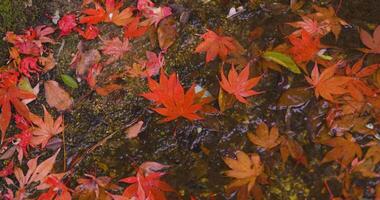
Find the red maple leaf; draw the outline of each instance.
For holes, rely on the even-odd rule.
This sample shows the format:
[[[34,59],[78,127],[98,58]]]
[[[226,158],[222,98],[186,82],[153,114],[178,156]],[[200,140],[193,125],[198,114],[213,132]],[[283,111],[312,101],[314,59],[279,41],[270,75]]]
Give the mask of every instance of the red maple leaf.
[[[7,166],[0,170],[0,177],[6,177],[12,174],[13,174],[14,170],[14,162],[12,161],[8,163]]]
[[[61,181],[64,175],[63,173],[61,174],[51,174],[45,178],[41,184],[36,189],[43,190],[48,188],[48,191],[47,191],[43,193],[39,196],[38,200],[72,200],[70,192],[71,190]]]
[[[124,27],[124,37],[128,39],[140,37],[140,36],[144,35],[147,30],[148,30],[149,26],[145,26],[140,23],[140,17],[135,17],[131,22]]]
[[[126,39],[123,40],[125,41],[121,41],[118,37],[115,37],[114,39],[108,40],[103,41],[103,46],[101,47],[103,54],[111,56],[110,57],[106,62],[106,64],[109,64],[121,58],[126,52],[130,50],[129,41]]]
[[[17,88],[18,76],[20,75],[12,70],[9,71],[3,72],[0,75],[0,104],[1,108],[0,121],[0,126],[2,133],[2,137],[1,141],[3,141],[5,137],[5,134],[11,119],[11,104],[19,114],[28,119],[29,119],[29,110],[27,106],[21,102],[21,100],[35,98],[35,95],[27,91]]]
[[[24,37],[28,40],[36,40],[41,43],[50,43],[54,44],[55,42],[52,38],[48,37],[50,35],[55,32],[55,29],[51,27],[45,25],[41,25],[34,28],[29,28],[31,29],[26,30]]]
[[[260,92],[255,91],[250,89],[254,87],[260,82],[261,76],[250,79],[248,79],[249,77],[249,64],[240,72],[242,73],[238,74],[234,66],[232,65],[231,69],[228,75],[228,80],[226,77],[224,73],[223,68],[221,70],[221,79],[220,84],[223,89],[228,93],[234,95],[237,99],[238,100],[243,103],[248,103],[248,101],[243,97],[247,97],[259,94]]]
[[[101,6],[100,4],[96,3],[95,4],[95,8],[89,8],[82,11],[82,13],[86,14],[88,16],[84,16],[80,17],[79,22],[79,23],[84,24],[84,23],[89,24],[97,24],[104,21],[106,18],[107,13],[105,11]]]
[[[136,198],[138,200],[144,200],[148,199],[155,200],[166,200],[165,193],[163,192],[174,192],[173,188],[168,184],[160,179],[166,173],[160,172],[146,172],[140,167],[137,172],[136,176],[125,178],[119,181],[122,182],[131,184],[126,188],[121,196],[115,195],[116,199],[132,199]]]
[[[65,36],[70,34],[77,25],[76,20],[76,16],[73,14],[67,14],[61,18],[58,23],[58,26],[61,31],[59,36]]]
[[[352,78],[351,77],[343,76],[336,76],[335,73],[337,69],[339,63],[329,67],[324,70],[320,75],[317,62],[315,64],[310,77],[305,76],[306,79],[308,83],[315,87],[315,93],[316,97],[320,96],[329,101],[333,102],[334,100],[333,94],[334,95],[340,95],[344,94],[348,92],[346,88],[345,88],[348,81],[352,80]]]
[[[289,39],[290,43],[294,46],[289,49],[290,53],[293,57],[297,63],[307,62],[313,59],[316,55],[320,49],[320,41],[318,36],[314,37],[308,32],[302,29],[301,33],[301,37],[297,36],[298,35],[293,34],[289,36]]]
[[[210,30],[206,30],[208,31],[200,37],[205,40],[197,46],[195,50],[196,53],[206,52],[206,63],[211,61],[214,60],[217,55],[223,60],[225,60],[229,54],[233,52],[237,53],[242,52],[242,48],[241,46],[234,38],[226,36],[221,36]]]
[[[380,64],[374,64],[363,68],[363,59],[359,59],[352,67],[346,66],[345,71],[346,75],[349,76],[353,77],[353,79],[347,83],[347,87],[348,91],[353,98],[358,101],[362,101],[364,100],[364,96],[372,97],[376,95],[376,94],[375,90],[368,85],[365,80],[362,80],[365,78],[371,75],[377,70],[380,65]]]
[[[160,82],[158,83],[152,79],[148,78],[148,85],[151,92],[142,94],[142,96],[154,102],[158,107],[151,109],[166,117],[166,118],[160,121],[167,122],[178,118],[183,117],[189,120],[196,120],[202,118],[195,113],[202,109],[202,104],[205,102],[197,102],[197,97],[194,84],[185,94],[184,90],[179,81],[176,74],[174,73],[168,77],[166,77],[165,73],[161,70]]]
[[[16,41],[15,46],[20,54],[30,55],[35,56],[39,56],[42,52],[42,47],[41,47],[33,41],[31,41],[25,40],[27,41],[17,42]]]
[[[87,25],[85,30],[79,29],[81,28],[76,29],[76,30],[79,34],[80,35],[87,40],[91,40],[95,39],[98,35],[99,34],[99,30],[96,26],[89,24],[91,25]]]
[[[133,13],[133,9],[132,7],[128,7],[120,11],[120,9],[123,5],[122,1],[117,2],[114,0],[106,0],[105,3],[105,9],[98,3],[93,3],[95,4],[95,8],[91,8],[83,10],[82,12],[88,16],[82,16],[80,19],[80,23],[95,24],[97,24],[101,22],[111,22],[119,26],[124,26],[132,20]]]

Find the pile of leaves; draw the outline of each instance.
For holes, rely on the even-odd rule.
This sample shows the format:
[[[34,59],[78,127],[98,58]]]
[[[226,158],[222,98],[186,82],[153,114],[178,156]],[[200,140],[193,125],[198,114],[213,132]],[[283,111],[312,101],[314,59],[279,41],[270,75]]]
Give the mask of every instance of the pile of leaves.
[[[337,163],[340,171],[337,180],[343,184],[339,197],[331,192],[327,179],[321,193],[327,192],[331,199],[356,199],[364,196],[365,188],[353,181],[353,177],[359,177],[363,181],[380,177],[377,167],[380,161],[380,145],[377,134],[380,121],[380,64],[368,58],[380,52],[380,26],[375,27],[372,34],[361,28],[358,32],[364,47],[355,49],[360,57],[347,57],[343,52],[321,42],[324,37],[339,38],[343,27],[349,23],[339,17],[333,7],[320,7],[308,2],[313,7],[300,14],[300,21],[286,23],[292,31],[281,43],[257,49],[251,52],[232,36],[219,29],[204,28],[193,51],[195,55],[205,60],[205,67],[218,67],[217,99],[206,88],[193,82],[189,87],[181,82],[181,78],[176,72],[166,73],[172,69],[165,68],[165,57],[178,36],[176,17],[171,7],[156,4],[149,0],[140,0],[128,5],[122,0],[84,0],[80,14],[67,13],[55,24],[32,27],[19,34],[8,32],[4,38],[10,45],[8,63],[0,68],[0,117],[1,141],[0,158],[3,162],[0,175],[5,184],[1,188],[0,198],[8,200],[17,199],[55,199],[68,200],[72,199],[161,200],[181,197],[180,193],[163,179],[169,166],[151,161],[147,161],[134,166],[136,170],[133,175],[115,182],[111,177],[86,174],[73,181],[77,166],[83,157],[73,161],[67,167],[64,140],[65,121],[62,113],[72,111],[75,102],[66,90],[79,88],[78,81],[84,81],[88,90],[102,96],[106,96],[116,91],[126,89],[121,80],[142,79],[146,84],[146,91],[138,95],[150,102],[149,109],[155,112],[159,123],[175,123],[188,120],[192,123],[229,114],[237,106],[252,108],[256,106],[257,97],[263,98],[269,89],[263,83],[268,74],[277,73],[288,82],[278,99],[274,99],[279,107],[293,108],[313,102],[312,106],[325,108],[322,113],[308,113],[313,129],[309,132],[313,144],[323,146],[327,152],[317,165]],[[304,149],[294,134],[288,134],[283,127],[268,122],[257,122],[255,130],[244,133],[253,153],[234,145],[233,154],[222,156],[226,169],[224,175],[233,179],[226,187],[226,196],[235,196],[240,200],[251,199],[264,199],[266,186],[270,184],[271,165],[261,157],[280,156],[284,166],[289,162],[294,162],[305,168],[311,167]],[[56,64],[54,49],[64,38],[75,34],[81,38],[70,65],[76,79],[66,73],[60,76],[65,86],[61,86],[57,80],[45,80],[40,78],[55,70]],[[125,61],[130,52],[136,50],[133,41],[156,33],[159,47],[145,52],[146,58],[136,58],[127,67],[106,75],[102,72],[114,67],[116,63]],[[128,127],[127,138],[134,139],[142,130],[143,120]],[[257,26],[249,35],[252,47],[266,30]],[[101,34],[104,26],[117,30],[117,34]],[[372,187],[372,195],[380,199],[380,185]],[[30,111],[30,105],[43,110],[43,117]],[[34,100],[43,94],[47,105],[41,105]],[[290,7],[294,12],[306,5],[292,3]],[[107,141],[113,134],[91,148],[89,153]],[[62,165],[57,173],[54,167],[57,161]],[[97,48],[84,45],[91,42],[98,44]],[[156,38],[150,37],[151,43],[155,43]],[[45,90],[40,92],[41,84]],[[40,153],[31,155],[31,151]],[[62,154],[63,159],[57,159]],[[77,184],[75,188],[68,187]]]

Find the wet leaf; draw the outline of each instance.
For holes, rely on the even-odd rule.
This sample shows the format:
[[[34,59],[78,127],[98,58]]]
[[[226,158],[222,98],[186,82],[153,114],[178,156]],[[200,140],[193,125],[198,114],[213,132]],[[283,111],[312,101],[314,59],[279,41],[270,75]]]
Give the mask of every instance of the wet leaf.
[[[300,88],[291,88],[282,93],[282,94],[277,104],[280,108],[287,107],[297,107],[302,105],[306,102],[309,101],[312,96],[312,90],[308,89],[310,88],[302,87],[298,87]]]
[[[255,133],[248,133],[248,135],[247,135],[250,141],[254,144],[263,148],[267,150],[269,150],[275,147],[280,144],[282,140],[279,137],[279,131],[277,127],[272,127],[269,132],[269,130],[268,126],[264,123],[260,123],[256,129]]]
[[[266,51],[265,53],[264,51],[263,57],[268,60],[275,62],[285,67],[294,73],[299,74],[301,73],[300,69],[298,67],[291,57],[288,56],[279,52],[271,51]]]
[[[223,112],[228,109],[232,108],[235,102],[236,102],[236,98],[232,95],[225,92],[224,91],[221,87],[219,90],[218,101],[220,111]]]
[[[369,33],[362,29],[360,31],[360,36],[362,43],[369,49],[365,49],[366,52],[371,53],[380,54],[380,25],[378,26],[377,26],[372,37]]]
[[[47,80],[49,81],[45,81],[44,85],[45,91],[45,96],[46,100],[49,105],[49,106],[54,107],[59,111],[63,111],[71,108],[73,104],[73,100],[71,96],[63,89],[61,88],[57,82],[52,80]]]
[[[234,188],[243,186],[247,188],[249,193],[252,190],[256,182],[257,177],[261,175],[264,171],[264,167],[261,162],[259,154],[253,154],[249,155],[241,151],[236,151],[236,159],[225,157],[224,162],[232,169],[225,172],[226,176],[237,179],[227,186],[230,188]]]
[[[206,52],[206,63],[207,63],[213,60],[218,56],[223,60],[226,60],[227,56],[232,53],[242,54],[241,53],[245,51],[242,47],[234,38],[226,36],[219,35],[211,30],[206,30],[208,31],[201,36],[204,41],[197,46],[195,50],[196,53]]]
[[[320,142],[323,144],[333,147],[333,149],[328,152],[324,157],[321,163],[325,163],[333,161],[337,161],[338,162],[344,167],[348,167],[348,165],[352,162],[355,157],[361,158],[362,156],[362,151],[360,147],[354,140],[351,135],[347,135],[345,139],[345,137],[336,137]]]
[[[159,45],[162,50],[165,51],[174,43],[177,37],[177,32],[176,21],[171,17],[163,19],[161,22],[160,22],[157,30],[158,38]]]
[[[352,80],[350,77],[342,76],[336,76],[335,74],[338,67],[338,63],[325,69],[321,74],[320,76],[318,66],[315,62],[315,64],[312,72],[311,77],[310,77],[305,76],[307,82],[315,87],[315,96],[318,97],[320,96],[329,101],[334,102],[334,98],[333,95],[340,95],[344,94],[348,92],[345,87],[345,84]]]
[[[243,103],[248,104],[249,104],[247,100],[245,98],[256,95],[260,94],[261,93],[251,89],[254,87],[258,84],[261,78],[261,76],[256,77],[249,79],[250,68],[248,63],[245,68],[238,74],[234,66],[232,65],[228,75],[228,80],[226,77],[224,73],[223,66],[221,69],[221,78],[220,85],[223,90],[230,94],[235,96],[237,100]]]
[[[305,165],[303,166],[307,166],[307,159],[305,155],[302,147],[299,143],[292,139],[289,139],[283,138],[280,149],[281,156],[283,163],[286,163],[287,159],[288,161],[289,156],[293,158],[296,162]]]
[[[70,76],[65,74],[61,74],[61,78],[65,85],[71,88],[76,89],[79,87],[77,83],[74,78],[73,78]]]

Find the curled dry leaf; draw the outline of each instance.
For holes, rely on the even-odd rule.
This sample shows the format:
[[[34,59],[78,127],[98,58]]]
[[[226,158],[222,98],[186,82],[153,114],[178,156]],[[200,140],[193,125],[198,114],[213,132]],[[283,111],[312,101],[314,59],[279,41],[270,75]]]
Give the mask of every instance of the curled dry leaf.
[[[51,80],[49,80],[44,83],[45,95],[46,100],[49,105],[49,106],[54,107],[59,111],[63,111],[71,108],[73,104],[73,100],[71,96],[63,89],[59,86],[58,82]]]
[[[248,137],[250,141],[254,144],[264,148],[264,149],[269,150],[275,147],[281,143],[281,139],[279,137],[279,131],[277,127],[272,127],[269,132],[269,130],[268,126],[264,123],[262,123],[257,126],[255,134],[251,133],[248,133]]]
[[[42,67],[43,65],[43,71],[45,72],[49,71],[55,67],[56,66],[56,62],[54,58],[52,53],[51,53],[46,57],[40,57],[38,58],[38,62],[39,62]]]

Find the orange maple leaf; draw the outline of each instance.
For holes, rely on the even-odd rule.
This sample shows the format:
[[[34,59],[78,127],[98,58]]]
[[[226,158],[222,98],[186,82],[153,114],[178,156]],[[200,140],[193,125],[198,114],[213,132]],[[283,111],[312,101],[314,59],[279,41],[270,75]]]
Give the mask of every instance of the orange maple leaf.
[[[247,97],[259,94],[261,93],[250,89],[254,87],[260,82],[261,76],[250,79],[248,79],[249,77],[249,63],[241,72],[239,75],[233,65],[228,75],[228,80],[226,77],[223,71],[223,67],[221,70],[221,79],[220,84],[223,89],[228,93],[234,95],[240,102],[248,104],[247,103],[249,102],[243,97]]]
[[[363,59],[359,59],[351,68],[347,65],[345,68],[345,72],[347,76],[349,76],[353,77],[352,80],[347,83],[347,87],[348,91],[353,98],[358,101],[362,101],[364,100],[364,96],[372,97],[376,95],[376,93],[373,88],[370,87],[363,78],[365,78],[371,75],[377,70],[380,65],[380,64],[374,64],[363,68]]]
[[[262,163],[258,154],[254,154],[248,155],[242,151],[236,151],[236,159],[230,158],[228,157],[224,158],[224,161],[231,169],[225,172],[226,176],[231,177],[236,179],[232,183],[228,185],[228,188],[234,188],[244,186],[246,186],[249,192],[252,190],[255,185],[257,178],[264,173],[264,167]]]
[[[154,102],[158,106],[151,109],[166,117],[160,122],[166,122],[182,117],[192,121],[193,120],[201,119],[202,118],[195,113],[202,109],[202,105],[206,102],[198,101],[198,97],[195,92],[195,87],[194,85],[185,93],[183,88],[180,83],[175,72],[168,77],[166,77],[164,72],[161,71],[159,83],[150,78],[148,80],[148,85],[151,92],[142,94],[142,96]]]
[[[362,156],[362,151],[360,147],[354,140],[351,135],[347,134],[346,138],[342,137],[335,137],[324,141],[321,143],[332,147],[334,148],[328,152],[324,157],[321,163],[324,163],[332,161],[338,161],[342,166],[347,167],[355,157],[361,158]]]
[[[44,113],[44,119],[38,116],[31,113],[30,116],[31,120],[34,124],[38,126],[39,127],[34,128],[32,131],[33,136],[31,140],[31,144],[34,146],[40,145],[41,143],[41,147],[44,148],[50,139],[51,138],[60,133],[63,132],[64,128],[63,124],[63,120],[62,116],[59,116],[55,121],[52,117],[51,114],[47,111],[45,107],[43,105]]]
[[[289,50],[294,59],[297,63],[307,62],[311,60],[315,57],[318,52],[320,48],[320,40],[318,36],[312,36],[309,32],[305,30],[301,30],[301,37],[295,34],[291,34],[289,37],[289,41],[294,46],[289,49]]]
[[[243,48],[241,46],[234,38],[226,36],[221,36],[214,32],[210,30],[206,30],[208,31],[201,36],[204,40],[204,41],[197,46],[195,50],[196,53],[206,52],[206,63],[211,61],[214,60],[217,55],[223,60],[225,60],[230,53],[233,52],[238,53],[243,51]]]
[[[281,139],[279,136],[279,131],[277,127],[272,127],[269,132],[269,130],[268,126],[264,123],[260,123],[256,129],[255,134],[251,133],[248,133],[247,135],[250,141],[254,144],[263,148],[267,150],[269,150],[275,147],[280,144],[282,140]]]
[[[316,62],[315,64],[310,77],[305,76],[306,79],[308,83],[315,87],[315,93],[316,97],[320,96],[325,99],[329,101],[334,101],[334,99],[333,95],[341,95],[347,93],[347,91],[345,87],[348,81],[352,80],[352,78],[351,77],[343,76],[334,76],[337,69],[339,63],[327,68],[323,71],[321,75],[319,74],[318,65]]]
[[[20,101],[24,99],[30,99],[35,98],[34,94],[27,91],[21,89],[17,87],[19,73],[12,70],[0,73],[0,105],[1,109],[0,120],[0,126],[2,134],[1,141],[3,141],[5,137],[5,134],[9,125],[11,118],[11,104],[19,114],[28,119],[29,119],[29,113],[30,113],[28,108],[25,104]]]

